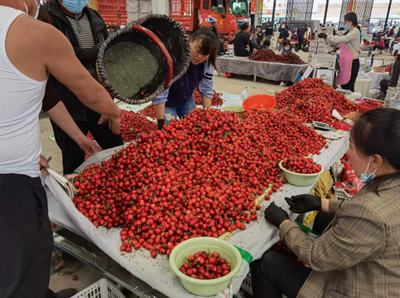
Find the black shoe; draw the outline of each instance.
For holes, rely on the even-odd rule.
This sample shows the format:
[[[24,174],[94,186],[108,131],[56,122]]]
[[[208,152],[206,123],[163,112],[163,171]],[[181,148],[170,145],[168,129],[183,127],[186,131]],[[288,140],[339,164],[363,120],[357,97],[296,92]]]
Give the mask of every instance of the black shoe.
[[[75,295],[78,291],[76,289],[70,288],[69,289],[65,289],[57,292],[55,294],[55,298],[69,298]]]

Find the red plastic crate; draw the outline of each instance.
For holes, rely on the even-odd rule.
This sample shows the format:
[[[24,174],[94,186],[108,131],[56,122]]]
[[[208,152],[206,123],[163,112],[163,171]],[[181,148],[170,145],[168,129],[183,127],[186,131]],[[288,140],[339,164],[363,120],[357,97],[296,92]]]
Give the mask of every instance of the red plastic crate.
[[[126,0],[97,0],[97,10],[104,20],[108,26],[111,26],[115,27],[123,25],[127,25],[127,19]]]

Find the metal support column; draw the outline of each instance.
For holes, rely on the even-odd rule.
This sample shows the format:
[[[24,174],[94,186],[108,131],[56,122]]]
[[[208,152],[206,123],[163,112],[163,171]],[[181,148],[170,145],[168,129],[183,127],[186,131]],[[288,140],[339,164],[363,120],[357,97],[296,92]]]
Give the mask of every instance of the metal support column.
[[[272,26],[275,27],[274,25],[274,21],[276,8],[276,0],[273,0],[273,4],[272,17]]]
[[[384,28],[384,32],[386,32],[387,25],[388,19],[390,12],[392,1],[393,0],[389,0],[389,2],[386,18]]]
[[[324,15],[323,21],[323,25],[326,25],[327,11],[328,13],[329,0],[326,0],[326,5]]]
[[[256,0],[255,14],[254,23],[255,27],[259,25],[259,13],[260,1],[263,1],[261,0]]]

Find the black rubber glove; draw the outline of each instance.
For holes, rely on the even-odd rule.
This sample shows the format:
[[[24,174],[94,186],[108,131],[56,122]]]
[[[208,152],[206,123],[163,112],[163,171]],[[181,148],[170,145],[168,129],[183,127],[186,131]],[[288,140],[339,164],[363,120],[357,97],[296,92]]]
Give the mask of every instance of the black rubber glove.
[[[270,223],[275,226],[279,229],[279,228],[283,221],[287,220],[291,220],[290,219],[287,212],[278,206],[277,207],[273,201],[266,209],[265,212],[265,219]]]
[[[325,33],[320,33],[319,36],[319,38],[323,38],[326,39],[327,38],[327,34]]]
[[[158,121],[158,128],[156,129],[161,130],[162,130],[164,123],[165,125],[165,120],[164,119],[160,119],[156,121]]]
[[[297,213],[303,213],[311,211],[320,211],[321,209],[321,198],[319,197],[306,194],[302,195],[293,196],[290,198],[285,198],[286,202],[289,204],[290,208],[289,208],[292,212]]]

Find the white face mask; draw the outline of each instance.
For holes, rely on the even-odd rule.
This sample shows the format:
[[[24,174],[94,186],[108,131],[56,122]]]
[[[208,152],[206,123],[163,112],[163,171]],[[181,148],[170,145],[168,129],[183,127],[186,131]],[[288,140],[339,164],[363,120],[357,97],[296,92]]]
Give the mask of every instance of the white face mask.
[[[35,2],[37,6],[37,10],[35,15],[34,18],[37,19],[39,15],[41,3],[40,4],[40,0],[39,0],[39,4],[37,1],[38,0],[35,0]],[[27,6],[24,0],[24,4],[26,9],[26,13],[29,14],[29,11]]]

